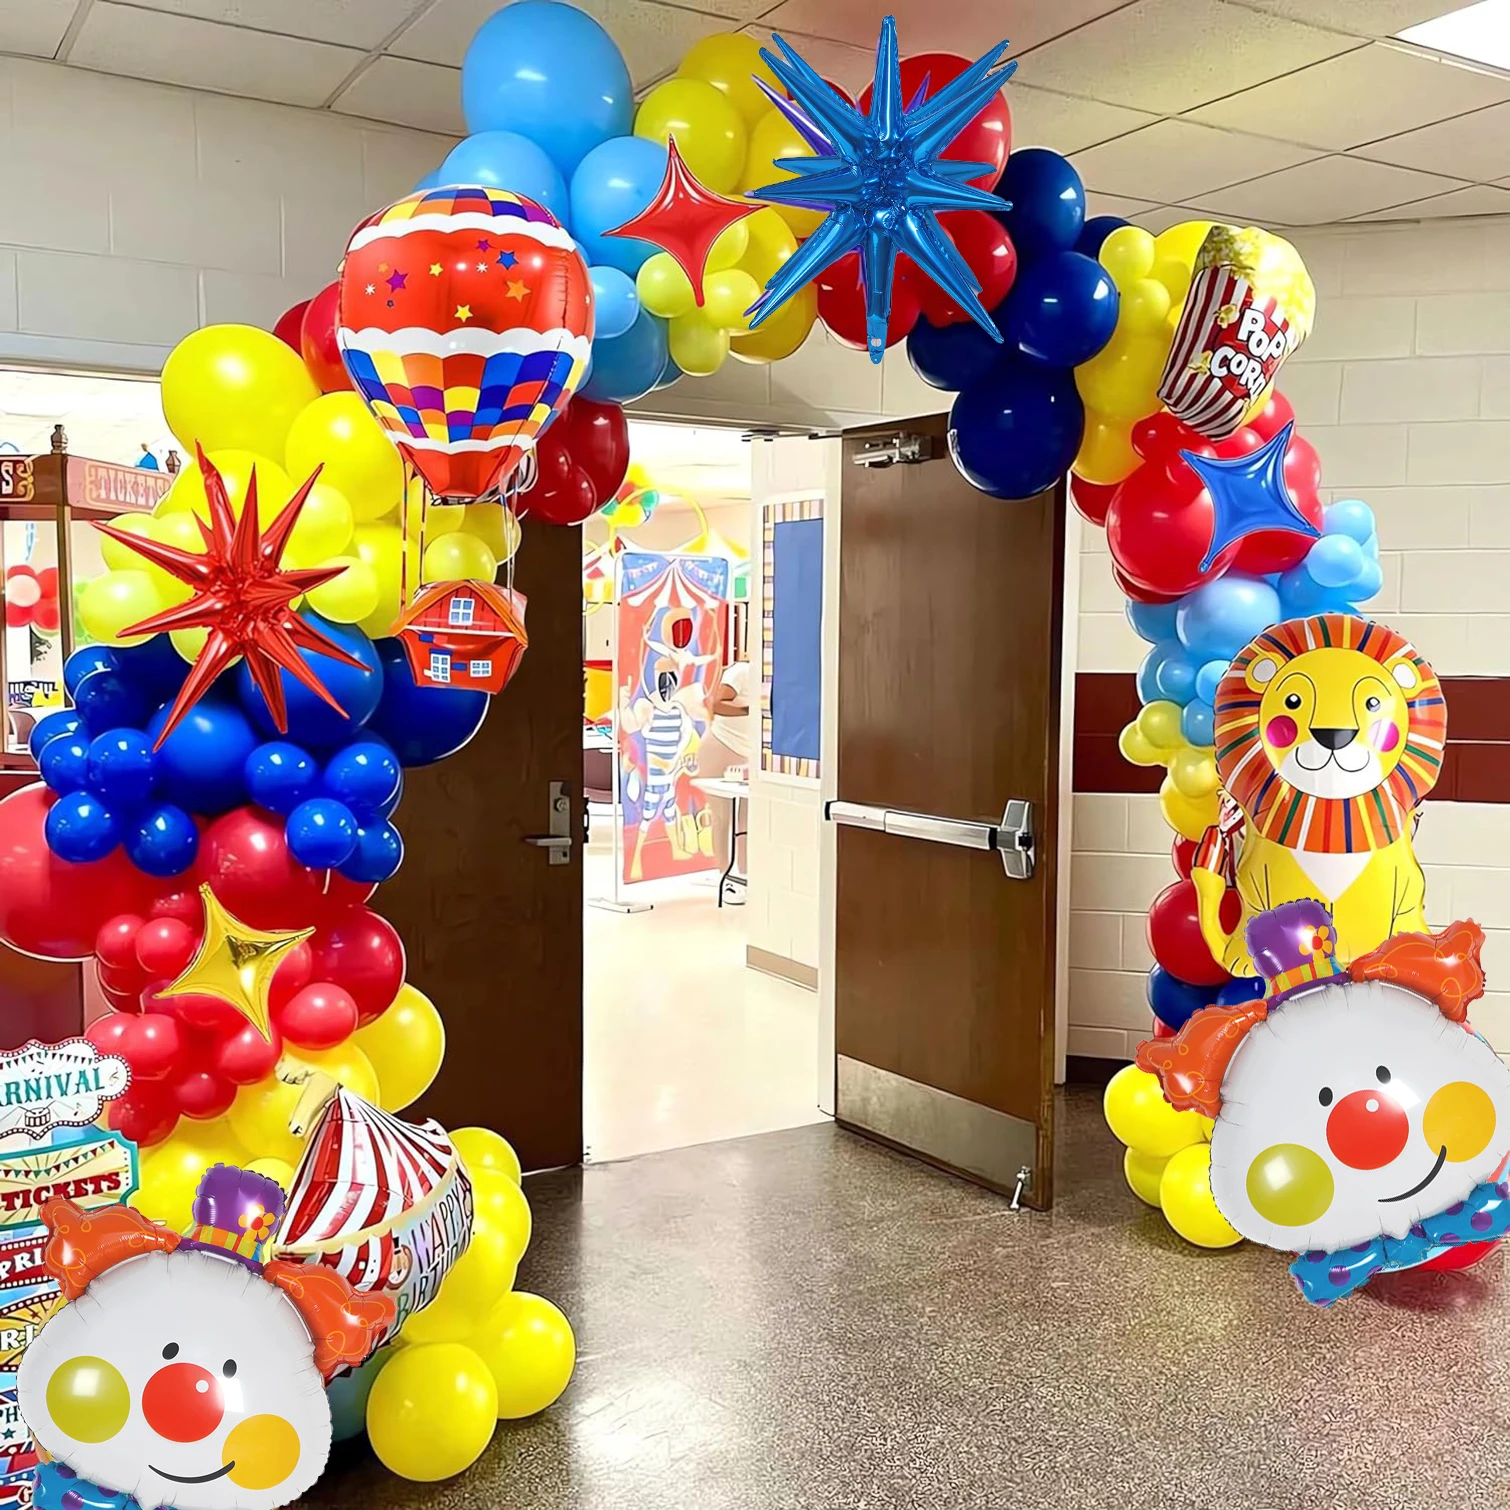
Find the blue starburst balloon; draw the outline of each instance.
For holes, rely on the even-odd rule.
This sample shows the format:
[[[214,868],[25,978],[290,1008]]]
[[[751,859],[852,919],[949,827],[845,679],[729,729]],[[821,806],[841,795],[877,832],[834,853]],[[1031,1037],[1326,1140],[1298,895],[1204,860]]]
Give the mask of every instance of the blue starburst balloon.
[[[779,159],[775,166],[798,177],[752,190],[752,197],[829,212],[813,234],[773,276],[749,312],[756,326],[833,262],[858,248],[867,309],[867,345],[872,362],[880,363],[884,354],[896,257],[904,252],[996,341],[1003,339],[978,297],[980,284],[935,217],[941,211],[973,208],[1000,211],[1007,202],[966,182],[991,171],[989,164],[939,160],[955,138],[1015,70],[1015,62],[998,67],[1008,45],[1004,40],[932,97],[907,107],[903,100],[895,21],[888,16],[881,27],[869,115],[848,104],[779,34],[772,37],[782,56],[763,49],[761,56],[830,145],[830,156]]]

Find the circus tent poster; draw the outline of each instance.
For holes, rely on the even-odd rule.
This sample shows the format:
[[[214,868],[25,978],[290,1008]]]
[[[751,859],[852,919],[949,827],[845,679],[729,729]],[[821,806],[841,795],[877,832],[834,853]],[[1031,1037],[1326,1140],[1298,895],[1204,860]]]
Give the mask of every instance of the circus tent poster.
[[[724,664],[723,638],[729,598],[730,566],[725,558],[625,552],[620,558],[616,648],[620,797],[623,816],[623,879],[630,883],[718,868],[724,861],[712,853],[711,818],[703,795],[692,783],[699,745],[709,725],[711,707]]]

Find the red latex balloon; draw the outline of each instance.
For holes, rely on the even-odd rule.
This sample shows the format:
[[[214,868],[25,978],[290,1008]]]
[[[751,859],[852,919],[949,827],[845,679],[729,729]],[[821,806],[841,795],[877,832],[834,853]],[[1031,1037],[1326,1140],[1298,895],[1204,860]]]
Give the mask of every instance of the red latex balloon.
[[[17,789],[0,800],[0,940],[21,952],[52,960],[81,960],[92,956],[102,924],[114,916],[145,911],[156,883],[132,866],[122,848],[103,860],[81,864],[68,863],[53,855],[45,841],[43,824],[55,796],[39,782]]]
[[[311,981],[313,968],[313,953],[307,942],[301,942],[288,952],[279,964],[270,982],[269,997],[270,1011],[274,1011],[299,993]]]
[[[174,1097],[183,1116],[207,1121],[224,1114],[235,1099],[237,1086],[210,1070],[202,1068],[192,1068],[166,1082]]]
[[[144,1013],[125,1017],[126,1030],[122,1038],[120,1051],[130,1065],[134,1078],[142,1080],[161,1079],[180,1067],[184,1059],[184,1039],[176,1019],[163,1014]]]
[[[301,338],[304,315],[311,301],[303,300],[291,307],[283,313],[273,327],[273,334],[302,356]]]
[[[527,513],[554,525],[570,526],[583,522],[611,499],[623,481],[629,462],[629,437],[622,407],[613,403],[601,404],[576,396],[542,436],[536,448],[536,481],[520,496],[519,514]]]
[[[349,906],[356,906],[365,903],[376,891],[377,883],[360,882],[347,879],[338,872],[332,870],[328,875],[322,906],[324,910],[339,910]]]
[[[1209,494],[1202,488],[1191,498],[1182,499],[1172,490],[1165,468],[1147,461],[1119,484],[1106,516],[1107,541],[1115,564],[1131,584],[1168,597],[1179,596],[1226,571],[1236,558],[1240,542],[1227,546],[1208,569],[1203,570],[1200,563],[1213,538],[1214,516]],[[1189,473],[1190,469],[1179,462],[1178,470]]]
[[[602,503],[587,470],[571,462],[568,453],[561,452],[567,459],[560,480],[544,484],[538,483],[521,496],[525,502],[521,511],[552,525],[569,526],[580,524],[597,512]]]
[[[1213,958],[1200,931],[1197,909],[1197,896],[1194,882],[1181,879],[1164,889],[1153,902],[1147,918],[1147,937],[1150,950],[1162,968],[1189,984],[1219,986],[1231,978]]]
[[[980,188],[991,189],[1006,163],[1011,144],[1011,117],[1006,99],[999,91],[962,130],[942,155],[945,159],[988,163],[992,171],[970,181]],[[946,52],[926,52],[902,59],[900,68],[902,101],[909,105],[926,84],[925,99],[935,96],[950,82],[970,66],[970,59]],[[872,89],[868,84],[859,97],[859,109],[867,114],[870,108]]]
[[[1152,1038],[1157,1039],[1166,1039],[1175,1037],[1177,1031],[1166,1024],[1155,1015],[1153,1022]]]
[[[274,1013],[275,1020],[284,1037],[297,1047],[316,1050],[331,1048],[345,1041],[357,1028],[359,1019],[357,1004],[346,990],[329,982],[316,982],[305,987]]]
[[[1197,841],[1178,836],[1173,842],[1171,854],[1172,862],[1179,876],[1183,879],[1189,879],[1197,846]]]
[[[175,918],[153,918],[142,925],[136,936],[135,949],[136,958],[141,968],[151,978],[170,980],[177,977],[189,964],[198,945],[199,931]]]
[[[627,422],[621,405],[614,403],[599,403],[579,396],[573,398],[564,414],[551,428],[565,424],[570,452],[574,463],[584,469],[591,479],[601,504],[612,498],[624,480],[630,462],[630,446]]]
[[[816,277],[818,315],[830,332],[843,344],[858,349],[867,349],[865,298],[858,253],[850,251]],[[923,279],[915,270],[904,267],[899,260],[893,280],[891,309],[887,329],[886,346],[892,346],[909,335],[920,314],[919,286]]]
[[[1287,398],[1277,390],[1271,390],[1269,399],[1264,408],[1248,420],[1248,426],[1258,435],[1260,442],[1269,440],[1295,418],[1293,409]]]
[[[113,1012],[98,1018],[85,1029],[84,1036],[103,1054],[113,1054],[125,1057],[122,1046],[131,1019],[125,1015]]]
[[[329,917],[312,938],[315,979],[336,984],[348,992],[358,1008],[359,1023],[364,1025],[381,1015],[395,998],[404,979],[405,955],[399,935],[387,921],[366,908],[352,908]]]
[[[139,967],[135,952],[136,935],[143,925],[143,919],[135,914],[123,914],[105,921],[97,932],[94,951],[99,964],[113,970],[133,972]]]
[[[1134,601],[1151,604],[1166,604],[1178,601],[1183,594],[1178,593],[1168,594],[1154,592],[1131,581],[1114,562],[1112,568],[1112,573],[1115,583],[1123,594]]]
[[[134,1080],[124,1095],[107,1105],[108,1126],[143,1149],[163,1141],[171,1135],[179,1119],[178,1101],[172,1090],[162,1082]]]
[[[215,1052],[214,1067],[219,1076],[234,1085],[254,1084],[271,1074],[282,1052],[281,1036],[273,1026],[270,1040],[264,1038],[254,1024],[245,1021],[242,1028],[220,1042]]]
[[[1096,484],[1071,473],[1069,480],[1069,498],[1079,514],[1090,523],[1099,527],[1104,527],[1109,506],[1118,484]]]
[[[1131,445],[1136,454],[1145,460],[1178,462],[1178,451],[1189,450],[1212,458],[1218,454],[1216,445],[1167,411],[1161,410],[1136,422],[1130,432]],[[1199,482],[1194,473],[1189,473],[1198,488]]]
[[[341,358],[337,338],[340,291],[338,283],[331,283],[308,301],[301,320],[299,349],[312,378],[324,393],[328,393],[352,389],[352,385]]]
[[[1017,254],[1006,228],[992,215],[980,210],[953,211],[939,216],[940,224],[981,284],[979,299],[988,312],[994,310],[1011,290],[1017,273]],[[923,315],[938,326],[968,321],[974,317],[956,302],[928,276],[919,275],[910,259],[902,258],[914,280]]]
[[[184,889],[167,893],[154,900],[149,909],[149,916],[153,918],[175,918],[191,927],[197,934],[203,927],[203,906],[198,891],[191,889]]]
[[[291,856],[284,837],[284,821],[251,806],[235,809],[214,820],[202,833],[196,877],[210,884],[218,900],[235,918],[259,928],[294,928],[307,925],[320,908],[326,874],[300,865]]]
[[[168,982],[158,981],[149,986],[141,995],[143,1013],[168,1015],[191,1032],[219,1036],[236,1031],[246,1020],[230,1003],[218,997],[200,994],[163,996],[158,993]]]

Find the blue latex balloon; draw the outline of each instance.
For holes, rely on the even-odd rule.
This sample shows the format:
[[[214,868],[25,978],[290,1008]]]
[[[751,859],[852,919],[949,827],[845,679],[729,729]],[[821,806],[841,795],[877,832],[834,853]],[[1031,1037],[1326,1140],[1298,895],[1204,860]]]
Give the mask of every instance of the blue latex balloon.
[[[1160,1021],[1177,1032],[1195,1012],[1212,1003],[1214,994],[1211,988],[1186,983],[1157,964],[1149,970],[1146,985],[1146,994],[1149,1006]]]
[[[139,727],[145,717],[149,704],[143,694],[129,682],[119,670],[99,669],[81,678],[74,692],[75,711],[89,730],[101,732],[119,727]]]
[[[445,181],[441,176],[441,172],[438,168],[425,174],[415,183],[411,192],[418,193],[425,192],[441,186]]]
[[[1135,681],[1137,693],[1140,703],[1145,704],[1159,700],[1157,673],[1165,653],[1165,647],[1156,643],[1146,654],[1137,671]]]
[[[344,711],[337,711],[284,671],[279,671],[287,707],[287,739],[307,748],[327,748],[343,743],[368,719],[382,695],[382,671],[371,640],[355,625],[334,623],[306,610],[299,617],[362,662],[361,668],[350,667],[326,655],[304,650],[299,654]],[[275,740],[282,736],[244,661],[237,669],[237,694],[243,708],[264,737]]]
[[[244,766],[244,778],[248,795],[254,803],[272,812],[285,815],[318,792],[320,777],[318,764],[308,752],[291,742],[274,740],[257,745],[247,757]]]
[[[1266,980],[1260,976],[1241,976],[1233,978],[1218,988],[1215,999],[1217,1005],[1238,1005],[1258,1000],[1264,996],[1267,984]]]
[[[1187,656],[1179,645],[1167,647],[1154,676],[1160,698],[1183,706],[1194,694],[1197,665]]]
[[[116,811],[127,814],[142,806],[151,798],[156,778],[157,759],[146,736],[136,729],[116,729],[96,737],[90,744],[88,752],[88,774],[90,787]]]
[[[179,806],[165,803],[155,806],[139,816],[127,830],[124,841],[128,857],[137,868],[153,876],[169,877],[179,874],[191,867],[197,857],[199,839],[198,830],[191,815]]]
[[[1214,704],[1220,682],[1226,674],[1230,664],[1229,660],[1211,659],[1201,665],[1197,673],[1195,685],[1195,698],[1207,704]]]
[[[661,374],[652,391],[658,391],[670,387],[686,375],[670,355],[668,349],[668,353]]]
[[[1192,699],[1183,706],[1181,717],[1181,731],[1187,742],[1196,746],[1211,746],[1214,742],[1214,710],[1210,704],[1201,699]]]
[[[176,694],[186,678],[189,666],[174,648],[168,634],[159,633],[134,646],[115,647],[113,653],[118,669],[127,682],[141,693],[149,707]]]
[[[100,798],[87,791],[77,791],[59,797],[48,810],[44,825],[45,839],[50,849],[63,860],[78,863],[86,863],[104,858],[117,846],[121,837],[120,821]]]
[[[1306,571],[1317,584],[1324,588],[1346,588],[1359,577],[1366,559],[1360,544],[1347,534],[1325,535],[1310,547],[1303,564]]]
[[[402,769],[396,756],[386,744],[376,739],[358,739],[332,756],[325,768],[321,782],[324,793],[344,805],[359,819],[383,813],[386,806],[398,796],[402,779]]]
[[[529,138],[509,130],[482,131],[461,141],[445,159],[439,171],[442,184],[475,184],[507,190],[540,203],[566,226],[570,213],[568,189],[561,172],[544,150]]]
[[[1379,560],[1379,542],[1376,530],[1363,542],[1363,549],[1365,556],[1375,561]]]
[[[1069,251],[1047,255],[1025,267],[1005,303],[1005,336],[1024,355],[1054,367],[1069,368],[1089,360],[1109,341],[1117,323],[1119,302],[1116,286],[1098,262],[1077,252]]]
[[[1279,621],[1281,615],[1280,596],[1265,579],[1230,572],[1190,591],[1177,605],[1177,630],[1180,640],[1197,662],[1220,658],[1232,659],[1259,631]]]
[[[950,412],[949,447],[957,468],[975,487],[1003,499],[1027,499],[1057,484],[1079,451],[1084,425],[1083,408],[1070,371],[1051,371],[1024,361],[1008,359],[983,382],[972,385],[958,395]]]
[[[85,789],[88,785],[88,768],[89,744],[81,730],[53,738],[43,747],[38,758],[39,773],[47,786],[55,792],[68,793]]]
[[[246,798],[244,770],[247,757],[259,740],[243,712],[234,704],[215,697],[200,700],[186,715],[157,751],[159,793],[166,799],[192,813],[214,815],[242,804]],[[166,723],[167,704],[148,723],[146,734],[154,743]]]
[[[349,880],[367,883],[378,883],[389,879],[401,865],[403,856],[403,843],[398,831],[391,823],[380,821],[358,827],[355,850],[347,861],[339,867],[341,874]]]
[[[314,798],[299,805],[287,816],[285,832],[290,853],[300,863],[315,869],[339,868],[351,855],[357,842],[357,823],[351,811],[342,804],[328,798]]]
[[[1362,602],[1374,596],[1383,588],[1383,570],[1378,560],[1366,557],[1356,579],[1346,588],[1346,595],[1351,602],[1356,603]]]
[[[1281,619],[1299,618],[1324,611],[1331,600],[1331,594],[1313,579],[1303,562],[1281,573],[1276,585],[1281,601]]]
[[[579,391],[591,401],[626,403],[643,396],[657,385],[668,359],[666,323],[642,307],[631,329],[617,338],[594,341],[592,369],[587,381]]]
[[[1087,219],[1072,249],[1090,258],[1098,257],[1102,244],[1116,230],[1126,227],[1130,222],[1116,216],[1104,215]]]
[[[376,642],[384,673],[382,699],[370,722],[372,731],[384,737],[404,767],[428,765],[458,751],[473,737],[486,715],[490,699],[483,691],[422,687],[415,683],[399,641],[390,638]]]
[[[1126,605],[1126,615],[1134,631],[1144,640],[1154,643],[1164,640],[1173,640],[1176,636],[1176,616],[1177,604],[1171,603],[1164,604],[1146,603],[1129,599]]]
[[[1323,535],[1345,535],[1364,546],[1375,532],[1375,516],[1370,506],[1362,500],[1346,499],[1337,501],[1323,509]]]
[[[582,10],[554,0],[520,0],[496,12],[476,33],[463,59],[462,105],[469,132],[512,131],[530,138],[548,154],[563,174],[570,175],[587,153],[607,139],[627,136],[632,129],[633,95],[630,74],[620,50],[604,27]]]
[[[382,1348],[360,1366],[349,1373],[332,1380],[325,1390],[331,1414],[333,1440],[339,1442],[356,1439],[364,1434],[368,1399],[377,1376],[396,1354],[397,1349],[390,1345]]]
[[[915,372],[926,383],[943,391],[956,392],[987,380],[1004,358],[1004,345],[993,340],[973,322],[960,322],[940,327],[920,316],[906,339],[907,355]]]
[[[627,332],[634,324],[639,312],[640,304],[634,280],[619,268],[609,265],[595,265],[589,269],[593,294],[595,318],[595,340],[615,338]]]
[[[1073,250],[1085,225],[1085,196],[1080,176],[1064,156],[1044,148],[1028,148],[1012,152],[998,182],[996,192],[1011,203],[1011,209],[996,214],[1010,233],[1021,264],[1053,252]]]
[[[601,234],[630,220],[647,207],[658,190],[666,172],[667,150],[661,143],[623,134],[603,142],[587,154],[570,178],[571,224],[583,256],[592,265],[610,265],[634,277],[643,261],[660,249],[650,242],[635,238],[610,238]],[[513,11],[530,0],[516,0]]]
[[[34,760],[40,761],[41,752],[53,740],[83,729],[82,721],[73,710],[59,709],[45,715],[33,726],[28,743],[30,752]]]
[[[401,767],[400,769],[400,779],[398,787],[394,794],[378,811],[376,816],[389,819],[399,806],[403,797],[404,781]]]
[[[70,695],[74,694],[80,682],[84,677],[97,670],[117,670],[117,650],[103,645],[94,644],[79,648],[70,655],[64,665],[63,678],[65,688]]]

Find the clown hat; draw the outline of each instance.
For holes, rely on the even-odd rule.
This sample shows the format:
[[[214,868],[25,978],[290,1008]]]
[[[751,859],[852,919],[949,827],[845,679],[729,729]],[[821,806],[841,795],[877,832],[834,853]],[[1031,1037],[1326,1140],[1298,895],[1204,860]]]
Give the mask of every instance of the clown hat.
[[[1308,898],[1285,903],[1250,919],[1245,930],[1246,946],[1259,972],[1266,980],[1265,1004],[1271,1009],[1290,997],[1346,974],[1336,957],[1336,935],[1331,912],[1322,902]]]
[[[184,1248],[198,1249],[236,1260],[255,1270],[260,1270],[264,1245],[275,1231],[287,1205],[284,1191],[275,1181],[254,1172],[219,1163],[207,1170],[200,1181],[193,1205],[193,1230],[179,1245]]]

